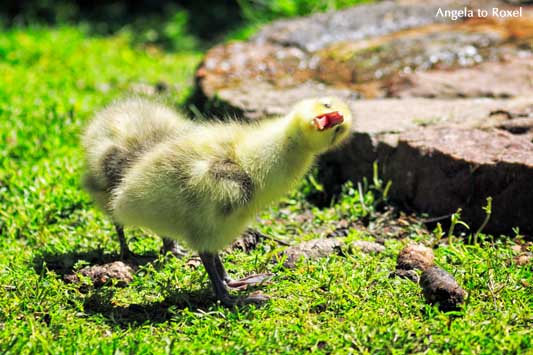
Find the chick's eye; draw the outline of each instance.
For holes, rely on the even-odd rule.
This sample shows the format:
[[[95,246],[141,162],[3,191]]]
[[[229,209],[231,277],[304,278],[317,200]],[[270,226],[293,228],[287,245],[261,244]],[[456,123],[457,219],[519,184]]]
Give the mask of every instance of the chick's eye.
[[[324,107],[329,109],[330,107],[331,109],[331,104],[329,103],[324,103],[323,105]]]

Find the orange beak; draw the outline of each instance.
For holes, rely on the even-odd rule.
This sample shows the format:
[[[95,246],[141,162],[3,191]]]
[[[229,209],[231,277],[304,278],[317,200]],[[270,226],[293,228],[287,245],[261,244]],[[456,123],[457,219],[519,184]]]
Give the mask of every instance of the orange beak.
[[[314,118],[313,121],[318,130],[322,130],[331,128],[339,124],[344,122],[344,119],[342,114],[337,111],[336,111],[334,112],[333,112],[322,114]]]

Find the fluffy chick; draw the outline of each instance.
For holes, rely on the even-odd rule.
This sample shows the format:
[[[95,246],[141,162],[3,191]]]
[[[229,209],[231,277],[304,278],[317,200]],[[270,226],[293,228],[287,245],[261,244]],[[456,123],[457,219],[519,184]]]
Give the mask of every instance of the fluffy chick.
[[[100,113],[90,125],[84,138],[88,167],[88,189],[99,206],[109,213],[117,225],[120,234],[122,225],[145,227],[169,239],[182,241],[198,252],[212,283],[216,295],[225,305],[264,301],[265,296],[250,296],[236,300],[229,294],[228,287],[239,289],[264,280],[268,275],[256,275],[234,281],[228,276],[218,255],[219,251],[240,235],[257,212],[286,194],[309,169],[317,155],[340,144],[349,134],[352,118],[349,107],[338,98],[328,98],[302,100],[285,116],[255,124],[227,123],[193,123],[182,118],[166,107],[143,100],[129,100],[114,105]]]

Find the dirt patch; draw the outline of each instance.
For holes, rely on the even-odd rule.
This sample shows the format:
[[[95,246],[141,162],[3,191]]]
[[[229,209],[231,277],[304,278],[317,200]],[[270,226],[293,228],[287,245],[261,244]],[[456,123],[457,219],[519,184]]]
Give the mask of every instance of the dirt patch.
[[[115,281],[117,286],[125,286],[133,280],[134,268],[131,266],[121,261],[117,261],[105,264],[89,266],[85,267],[74,273],[64,275],[64,281],[74,283],[81,283],[80,275],[90,279],[94,287],[101,287],[109,282]]]

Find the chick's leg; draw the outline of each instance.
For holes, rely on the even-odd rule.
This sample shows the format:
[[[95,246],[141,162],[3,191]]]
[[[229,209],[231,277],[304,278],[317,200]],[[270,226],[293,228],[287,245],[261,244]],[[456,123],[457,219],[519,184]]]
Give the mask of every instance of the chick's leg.
[[[235,300],[231,297],[225,285],[223,278],[219,274],[216,264],[215,260],[217,255],[212,253],[204,252],[199,254],[200,258],[206,270],[211,282],[216,296],[223,304],[231,306],[235,304]]]
[[[228,287],[232,289],[239,290],[243,290],[250,286],[255,286],[263,283],[271,279],[273,275],[269,273],[259,274],[250,275],[241,279],[234,280],[228,275],[218,254],[215,254],[215,263],[217,271],[219,275],[225,282]]]
[[[177,241],[164,237],[162,238],[163,242],[163,245],[161,249],[160,248],[160,253],[164,255],[169,252],[173,255],[178,258],[182,258],[187,255],[187,250],[182,247],[181,247]]]
[[[120,257],[121,259],[125,259],[132,255],[128,247],[124,232],[123,226],[118,224],[115,224],[116,233],[117,233],[119,239],[120,245]]]
[[[227,283],[229,281],[231,281],[231,279],[227,273],[220,257],[218,254],[216,254],[214,255],[215,259],[215,264],[218,275]]]

